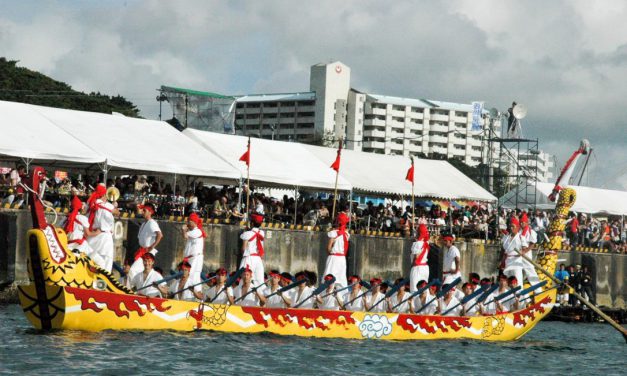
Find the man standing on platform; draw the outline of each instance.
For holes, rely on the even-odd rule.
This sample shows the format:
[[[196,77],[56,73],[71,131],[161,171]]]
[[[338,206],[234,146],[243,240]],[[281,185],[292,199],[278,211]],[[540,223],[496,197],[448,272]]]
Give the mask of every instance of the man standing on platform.
[[[346,257],[348,253],[350,235],[346,229],[349,219],[348,215],[341,211],[336,218],[336,229],[332,230],[328,232],[329,241],[327,247],[327,252],[328,254],[323,275],[332,275],[336,277],[335,285],[339,288],[348,286],[346,276]]]
[[[416,240],[412,245],[411,249],[412,267],[410,273],[410,292],[414,293],[417,289],[417,283],[422,280],[429,281],[429,275],[428,259],[429,251],[429,233],[427,227],[424,223],[421,223],[418,228],[418,236]]]
[[[243,257],[240,266],[240,268],[250,269],[252,274],[252,283],[254,287],[260,284],[264,283],[264,267],[262,258],[264,255],[264,244],[265,232],[259,228],[263,222],[264,216],[258,213],[250,213],[250,220],[252,227],[250,230],[244,232],[240,237],[243,241],[242,247]]]
[[[138,205],[138,209],[142,210],[142,214],[145,220],[145,221],[141,226],[138,233],[138,239],[140,248],[135,252],[134,259],[129,274],[131,279],[143,271],[144,266],[142,260],[142,256],[148,252],[154,256],[158,253],[156,247],[162,239],[163,237],[162,233],[158,224],[152,217],[156,211],[155,206],[151,203],[147,203],[143,205]]]
[[[202,227],[202,221],[196,213],[193,213],[189,216],[187,224],[183,226],[182,233],[186,243],[184,251],[184,257],[191,266],[190,274],[196,278],[197,275],[199,278],[202,271],[204,255],[203,253],[205,233]]]
[[[444,235],[443,238],[445,249],[443,264],[443,283],[448,284],[452,282],[459,277],[461,277],[460,266],[460,252],[458,248],[453,244],[454,240],[453,235]]]
[[[114,223],[114,215],[119,213],[116,207],[105,199],[106,189],[103,184],[98,184],[95,191],[88,200],[89,212],[89,220],[91,235],[87,240],[89,245],[93,250],[93,254],[100,256],[94,258],[94,261],[100,261],[99,266],[110,273],[113,265],[114,251],[113,233]]]

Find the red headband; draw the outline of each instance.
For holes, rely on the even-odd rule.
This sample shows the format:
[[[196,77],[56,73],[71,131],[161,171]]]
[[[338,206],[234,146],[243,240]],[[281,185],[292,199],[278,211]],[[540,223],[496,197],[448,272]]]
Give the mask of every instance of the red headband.
[[[325,281],[328,281],[333,280],[334,277],[331,275],[326,275],[324,278]]]
[[[138,208],[143,210],[147,210],[152,213],[150,214],[155,214],[155,209],[153,205],[154,204],[149,203],[142,205],[138,205]]]
[[[251,222],[258,225],[262,224],[264,218],[263,215],[256,213],[254,213],[250,215]]]
[[[382,282],[383,281],[379,278],[372,278],[370,281],[371,284],[381,284]]]
[[[454,241],[454,238],[452,236],[448,235],[447,235],[443,237],[443,240],[446,241]]]
[[[155,256],[151,253],[147,252],[146,254],[145,252],[142,256],[143,259],[150,259],[154,261],[155,260]]]
[[[512,217],[511,222],[512,225],[516,225],[516,226],[520,227],[520,225],[519,221],[516,217]]]

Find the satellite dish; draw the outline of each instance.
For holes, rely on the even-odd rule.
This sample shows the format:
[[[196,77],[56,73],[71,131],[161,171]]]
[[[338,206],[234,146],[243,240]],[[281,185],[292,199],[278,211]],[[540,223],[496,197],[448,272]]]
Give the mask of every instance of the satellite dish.
[[[527,109],[524,105],[520,104],[516,104],[512,110],[513,116],[517,119],[519,120],[524,118],[527,114]]]
[[[489,110],[489,114],[491,118],[495,118],[499,116],[500,114],[498,110],[494,107]]]

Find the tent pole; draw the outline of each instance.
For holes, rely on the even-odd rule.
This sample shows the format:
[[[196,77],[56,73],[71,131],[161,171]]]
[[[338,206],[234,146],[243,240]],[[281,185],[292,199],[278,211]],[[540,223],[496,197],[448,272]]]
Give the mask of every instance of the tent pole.
[[[299,191],[298,186],[296,186],[294,187],[295,191],[294,196],[295,201],[294,212],[294,226],[296,226],[297,222],[297,215],[298,199],[298,195]]]
[[[108,177],[108,164],[106,159],[105,161],[102,168],[103,176],[103,183],[105,186],[106,188],[106,185]]]
[[[242,209],[242,189],[243,181],[241,176],[240,176],[238,188],[238,201],[237,208],[241,215]]]
[[[350,230],[352,222],[352,205],[353,191],[352,188],[349,192],[349,222],[348,226],[349,230]]]
[[[173,186],[172,188],[173,192],[175,198],[176,196],[176,191],[177,179],[177,175],[178,174],[174,173],[173,180]]]

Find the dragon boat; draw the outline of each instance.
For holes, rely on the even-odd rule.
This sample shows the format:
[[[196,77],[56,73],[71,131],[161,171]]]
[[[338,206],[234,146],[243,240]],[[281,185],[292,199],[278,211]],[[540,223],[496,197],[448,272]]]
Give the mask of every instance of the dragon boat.
[[[393,340],[423,340],[472,339],[486,341],[511,341],[522,337],[549,313],[557,299],[553,282],[541,275],[547,282],[542,293],[536,296],[533,303],[524,309],[508,313],[485,316],[463,317],[319,310],[315,309],[286,309],[213,304],[147,297],[138,295],[119,284],[112,274],[100,268],[84,254],[77,255],[67,249],[67,238],[64,230],[46,222],[43,205],[36,194],[30,194],[30,200],[33,228],[27,232],[29,285],[18,285],[20,303],[25,315],[35,328],[42,330],[75,330],[92,331],[115,330],[164,330],[187,331],[207,330],[220,332],[249,333],[267,332],[282,335],[335,338]],[[552,235],[544,248],[548,250],[536,260],[550,273],[554,272],[557,259],[556,250],[561,249],[561,233],[565,226],[564,219],[575,200],[575,192],[569,188],[562,190],[557,206],[557,219],[551,223],[549,230]],[[35,167],[29,179],[29,187],[37,187],[45,172],[41,167]]]

